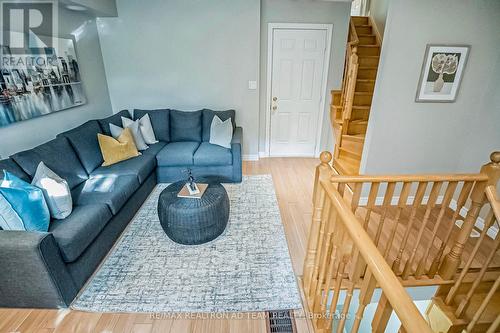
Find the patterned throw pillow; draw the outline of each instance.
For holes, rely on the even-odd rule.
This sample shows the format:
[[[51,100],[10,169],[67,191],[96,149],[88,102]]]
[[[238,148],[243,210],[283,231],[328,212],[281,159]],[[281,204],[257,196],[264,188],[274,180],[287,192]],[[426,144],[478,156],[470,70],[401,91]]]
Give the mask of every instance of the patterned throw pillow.
[[[118,138],[116,139],[112,137],[100,134],[97,134],[100,148],[103,156],[104,162],[101,166],[109,166],[116,163],[141,155],[138,151],[133,138],[131,130],[127,128],[122,131],[122,132]]]
[[[47,203],[51,216],[56,219],[64,219],[71,214],[73,206],[70,188],[69,187],[67,181],[60,177],[42,162],[40,162],[32,181],[32,185],[42,189],[46,203]]]
[[[0,196],[0,228],[3,230],[26,230],[22,221],[22,220],[9,202],[5,198],[1,193]]]
[[[48,231],[48,227],[50,222],[50,215],[42,190],[22,180],[6,171],[4,171],[4,176],[0,183],[0,193],[9,203],[21,219],[24,225],[25,230],[30,231],[40,231],[44,232]]]

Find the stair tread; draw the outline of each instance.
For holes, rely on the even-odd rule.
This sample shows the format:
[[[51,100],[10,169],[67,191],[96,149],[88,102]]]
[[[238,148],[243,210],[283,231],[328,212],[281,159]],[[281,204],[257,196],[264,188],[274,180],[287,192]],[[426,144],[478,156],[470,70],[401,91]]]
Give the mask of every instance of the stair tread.
[[[334,165],[339,173],[345,175],[355,175],[359,174],[359,163],[352,162],[348,160],[340,158],[336,158],[334,161]]]
[[[361,157],[361,153],[360,151],[356,151],[356,150],[349,147],[347,147],[343,145],[342,144],[339,148],[339,149],[352,154],[358,156],[360,159]]]
[[[342,135],[342,140],[349,140],[359,142],[364,142],[365,136],[364,134],[358,134],[352,135],[344,134],[346,135]]]
[[[378,69],[378,66],[359,66],[358,69]]]
[[[376,81],[373,79],[359,79],[359,78],[355,80],[359,81],[364,83],[366,82],[371,82],[369,83],[374,82]]]
[[[489,303],[481,317],[481,321],[490,323],[494,320],[498,314],[498,309],[500,309],[500,292],[496,292]],[[470,301],[470,305],[465,312],[465,318],[472,318],[476,311],[479,306],[486,297],[487,293],[477,293],[472,296]],[[464,294],[460,294],[455,297],[454,301],[458,304],[467,296]]]

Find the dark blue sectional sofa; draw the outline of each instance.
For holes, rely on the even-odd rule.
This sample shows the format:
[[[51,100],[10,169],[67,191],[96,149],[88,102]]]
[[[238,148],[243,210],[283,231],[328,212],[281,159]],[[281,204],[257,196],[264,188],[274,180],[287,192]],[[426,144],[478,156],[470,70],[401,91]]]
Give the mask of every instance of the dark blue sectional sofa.
[[[235,126],[235,110],[223,111],[204,110],[191,112],[164,109],[160,110],[134,110],[133,115],[136,120],[148,112],[158,141],[140,156],[108,167],[102,167],[102,158],[97,139],[97,133],[109,135],[109,123],[121,126],[121,116],[130,117],[129,111],[125,110],[105,119],[91,120],[76,128],[58,135],[55,139],[30,150],[17,153],[5,160],[0,161],[0,170],[4,169],[30,183],[40,160],[67,181],[71,189],[74,206],[72,214],[63,220],[52,220],[48,232],[0,231],[0,307],[19,307],[48,308],[67,307],[109,251],[118,237],[158,182],[171,182],[187,178],[185,169],[190,168],[195,176],[217,176],[224,182],[240,182],[242,177],[242,161],[241,156],[242,128]],[[230,149],[209,144],[211,120],[216,113],[223,120],[232,119],[234,134]]]

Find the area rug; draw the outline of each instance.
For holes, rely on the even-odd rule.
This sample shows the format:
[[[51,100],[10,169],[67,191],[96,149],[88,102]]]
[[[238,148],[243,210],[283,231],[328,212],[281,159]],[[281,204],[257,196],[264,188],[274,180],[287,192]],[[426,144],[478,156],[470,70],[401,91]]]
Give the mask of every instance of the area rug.
[[[293,272],[272,179],[270,175],[254,176],[244,176],[242,184],[224,184],[230,199],[230,218],[226,229],[222,235],[209,243],[193,246],[179,245],[168,238],[161,227],[157,212],[158,196],[167,185],[159,183],[129,225],[115,247],[97,272],[70,307],[74,309],[95,312],[254,312],[301,308],[296,279]]]

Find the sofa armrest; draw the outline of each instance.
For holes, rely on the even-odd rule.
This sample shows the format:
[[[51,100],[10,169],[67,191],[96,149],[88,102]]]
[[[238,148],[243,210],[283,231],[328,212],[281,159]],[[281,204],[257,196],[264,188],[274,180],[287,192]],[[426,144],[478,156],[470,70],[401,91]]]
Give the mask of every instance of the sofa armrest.
[[[0,307],[58,308],[68,306],[74,298],[78,291],[63,261],[58,247],[51,233],[19,231],[0,231]]]
[[[241,156],[242,147],[243,129],[240,127],[236,127],[233,133],[233,137],[231,143],[231,147],[233,159],[233,173],[232,180],[235,182],[241,182],[242,178],[242,154]]]
[[[242,141],[243,131],[242,127],[236,127],[233,133],[233,137],[232,138],[231,144],[240,144],[241,146]]]

